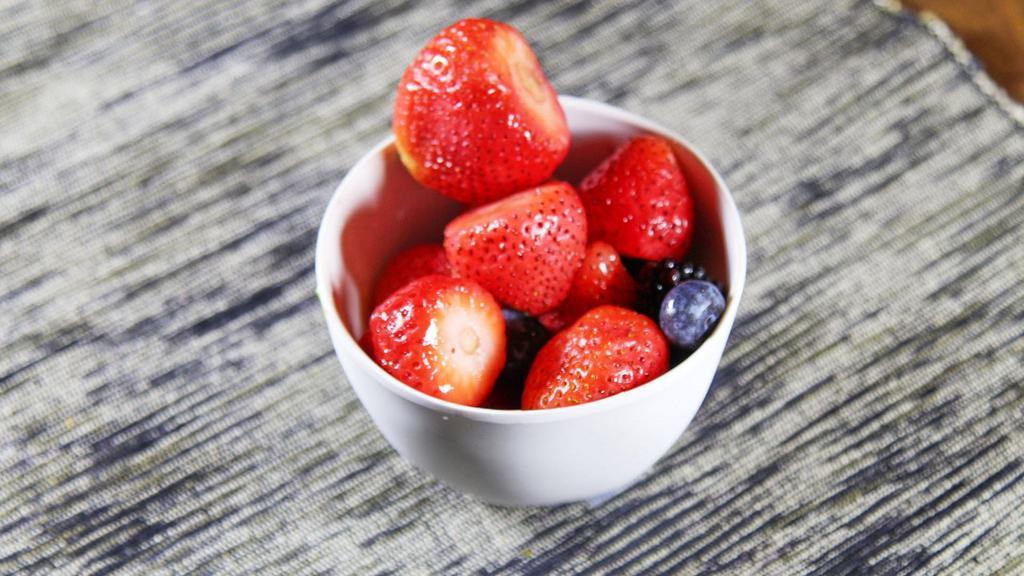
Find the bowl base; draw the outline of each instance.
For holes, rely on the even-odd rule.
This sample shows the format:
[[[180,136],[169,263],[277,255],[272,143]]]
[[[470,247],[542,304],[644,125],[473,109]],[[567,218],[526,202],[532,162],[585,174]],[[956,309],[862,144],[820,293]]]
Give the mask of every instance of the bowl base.
[[[603,505],[612,499],[633,487],[639,480],[646,476],[649,470],[642,474],[636,479],[628,484],[617,489],[615,489],[582,501],[588,508],[594,509]]]

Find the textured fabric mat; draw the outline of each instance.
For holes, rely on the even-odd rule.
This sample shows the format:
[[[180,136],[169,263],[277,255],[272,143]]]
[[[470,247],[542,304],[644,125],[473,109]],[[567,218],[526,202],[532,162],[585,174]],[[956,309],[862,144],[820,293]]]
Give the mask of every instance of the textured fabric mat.
[[[380,2],[259,1],[15,2],[0,6],[0,573],[397,573],[720,572],[762,574],[1022,573],[1024,569],[1024,287],[1024,127],[977,80],[978,70],[914,17],[857,0],[606,3]],[[611,102],[676,129],[709,154],[734,189],[750,244],[750,276],[738,323],[706,404],[674,449],[637,486],[594,508],[501,509],[474,502],[411,468],[387,446],[343,379],[314,297],[313,246],[318,219],[334,187],[358,155],[388,132],[393,86],[418,48],[441,27],[468,14],[508,20],[526,32],[559,92]]]

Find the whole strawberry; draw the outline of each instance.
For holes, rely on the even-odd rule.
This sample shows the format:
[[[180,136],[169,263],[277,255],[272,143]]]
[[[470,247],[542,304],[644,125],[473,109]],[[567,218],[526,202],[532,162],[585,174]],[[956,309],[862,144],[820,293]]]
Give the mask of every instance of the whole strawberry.
[[[649,260],[665,258],[681,258],[690,247],[694,218],[693,206],[684,176],[668,142],[656,136],[641,136],[626,143],[584,178],[580,186],[580,195],[586,208],[592,239],[608,241],[624,256]]]
[[[391,261],[382,273],[373,293],[372,306],[375,307],[393,293],[419,277],[434,274],[451,276],[451,267],[447,259],[443,246],[436,244],[428,244],[415,246],[402,252]]]
[[[373,358],[373,350],[370,332],[366,331],[358,340],[357,343],[362,350],[370,357]]]
[[[668,366],[669,352],[667,343],[658,326],[649,318],[633,311],[614,306],[601,306],[588,312],[574,324],[558,334],[544,346],[538,354],[528,375],[522,399],[522,409],[541,409],[576,405],[601,399],[630,389],[645,383],[665,372]]]
[[[583,263],[574,276],[568,294],[560,307],[541,316],[539,320],[547,329],[555,332],[572,323],[589,310],[600,305],[611,304],[628,308],[633,308],[637,301],[638,289],[636,283],[624,266],[616,250],[606,242],[598,241],[587,247]]]
[[[433,396],[461,404],[478,406],[488,397],[505,363],[505,328],[501,308],[490,294],[473,281],[437,275],[430,275],[416,279],[390,296],[374,310],[370,317],[369,328],[372,357],[390,374],[411,387]]]
[[[448,259],[457,275],[477,281],[505,305],[531,315],[538,315],[559,306],[568,293],[574,275],[583,261],[587,235],[586,219],[580,199],[572,187],[564,182],[552,181],[542,186],[524,191],[469,211],[453,219],[445,228],[444,245]]]
[[[404,73],[399,85],[393,113],[393,126],[401,159],[413,177],[422,184],[458,201],[471,204],[486,203],[547,180],[569,151],[570,135],[563,111],[534,54],[521,34],[508,25],[484,19],[463,19],[443,30],[424,47]]]

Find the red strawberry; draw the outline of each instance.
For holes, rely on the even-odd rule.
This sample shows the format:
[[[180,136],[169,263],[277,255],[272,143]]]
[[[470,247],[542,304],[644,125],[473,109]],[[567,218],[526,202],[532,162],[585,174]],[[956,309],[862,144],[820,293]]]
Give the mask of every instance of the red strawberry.
[[[636,304],[638,289],[636,283],[623,265],[618,254],[612,246],[602,241],[596,241],[587,248],[583,264],[576,273],[567,296],[559,308],[540,317],[540,322],[549,330],[555,332],[572,323],[589,310],[600,305],[611,304],[631,309]]]
[[[442,245],[419,245],[404,251],[394,258],[383,272],[375,288],[371,305],[375,307],[393,293],[413,280],[426,275],[435,274],[451,276],[451,268]]]
[[[369,325],[374,359],[389,373],[406,384],[427,394],[461,404],[478,406],[486,399],[505,363],[505,329],[501,308],[490,294],[473,281],[430,274],[415,280],[390,296],[371,314]]]
[[[422,184],[458,201],[473,204],[487,203],[547,180],[569,151],[570,135],[563,111],[534,54],[521,34],[508,25],[484,19],[464,19],[446,28],[426,45],[407,69],[399,85],[393,113],[393,124],[398,152],[409,172]]]
[[[669,355],[667,342],[656,324],[650,319],[636,312],[615,306],[601,306],[588,312],[569,328],[559,333],[540,350],[532,366],[526,382],[522,400],[522,409],[540,409],[574,405],[601,399],[630,389],[652,380],[667,370]]]
[[[537,315],[552,309],[561,303],[569,290],[573,275],[582,263],[587,237],[586,218],[579,197],[571,186],[562,182],[553,181],[542,186],[524,191],[467,212],[452,220],[445,229],[444,247],[450,262],[457,275],[475,280],[487,289],[500,301],[513,308],[532,315]]]
[[[366,332],[359,339],[357,342],[360,347],[368,356],[373,357],[373,351],[371,339],[370,332]]]
[[[630,141],[619,148],[588,175],[581,183],[580,194],[586,208],[592,239],[605,240],[611,244],[624,256],[652,260],[683,257],[690,245],[694,220],[693,206],[684,176],[668,142],[656,136],[641,136]]]

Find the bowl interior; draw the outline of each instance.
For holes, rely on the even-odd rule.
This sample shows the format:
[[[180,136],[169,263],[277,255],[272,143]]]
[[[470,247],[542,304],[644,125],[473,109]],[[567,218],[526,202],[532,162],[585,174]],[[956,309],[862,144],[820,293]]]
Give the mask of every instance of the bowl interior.
[[[343,325],[356,339],[364,332],[373,287],[387,262],[404,249],[420,243],[440,243],[446,223],[465,208],[461,205],[419,185],[402,165],[391,138],[376,147],[353,167],[343,181],[324,221],[325,233],[339,240],[318,256],[317,266],[330,284],[330,292]],[[723,228],[723,212],[730,206],[724,200],[719,181],[699,156],[674,136],[643,120],[609,106],[563,96],[562,101],[573,136],[572,146],[566,159],[554,176],[575,185],[620,144],[637,135],[647,133],[661,134],[672,142],[695,204],[696,220],[693,247],[687,257],[703,265],[711,276],[722,282],[730,296],[737,266],[730,266],[730,256]]]
[[[337,244],[333,246],[324,262],[318,262],[318,266],[325,265],[335,306],[344,325],[356,339],[364,332],[373,288],[387,263],[401,251],[416,244],[441,242],[445,225],[463,209],[462,205],[420,185],[412,178],[402,164],[392,139],[389,138],[357,163],[345,178],[339,189],[340,203],[330,215]]]

